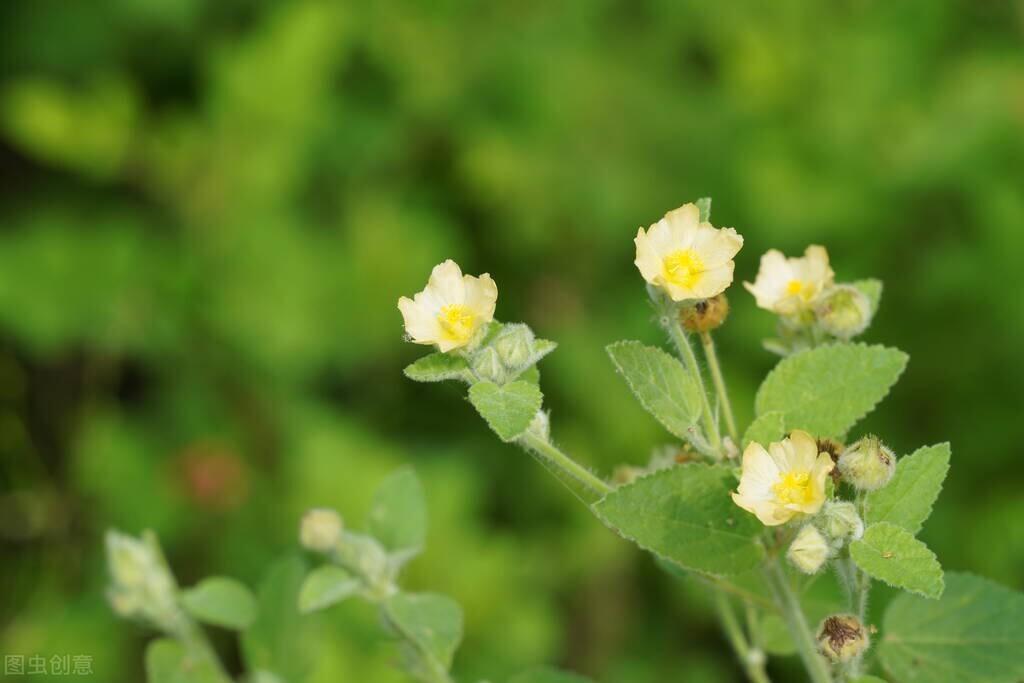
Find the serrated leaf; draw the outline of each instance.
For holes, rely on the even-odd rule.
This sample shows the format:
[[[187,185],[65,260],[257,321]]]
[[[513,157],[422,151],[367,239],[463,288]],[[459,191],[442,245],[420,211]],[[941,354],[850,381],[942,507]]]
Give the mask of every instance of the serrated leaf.
[[[450,380],[472,381],[473,377],[468,362],[464,357],[449,353],[436,352],[424,356],[406,367],[403,372],[410,379],[420,382],[436,382]]]
[[[606,524],[641,547],[686,568],[713,574],[732,574],[742,572],[757,566],[764,557],[763,547],[755,540],[764,529],[754,516],[746,514],[731,501],[730,493],[736,486],[736,479],[727,467],[703,463],[692,463],[655,472],[625,486],[619,487],[593,506],[594,511]]]
[[[742,444],[744,448],[752,441],[766,446],[771,443],[780,441],[785,435],[785,414],[778,411],[770,411],[753,419],[742,439]]]
[[[854,287],[863,293],[868,299],[871,305],[871,315],[873,316],[878,311],[883,290],[883,282],[877,279],[865,279],[849,283]]]
[[[513,441],[525,432],[542,404],[543,398],[541,391],[535,384],[522,380],[518,380],[501,386],[489,381],[482,381],[475,384],[469,389],[469,400],[496,434],[505,442]]]
[[[699,389],[681,363],[663,350],[647,346],[637,341],[621,341],[607,346],[607,351],[613,363],[643,407],[671,433],[681,439],[689,439],[689,429],[697,420],[700,414],[700,400]]]
[[[305,579],[299,591],[298,602],[300,612],[306,614],[324,609],[340,602],[358,593],[362,586],[362,581],[344,569],[336,565],[323,565],[309,573]]]
[[[917,534],[931,513],[934,504],[941,490],[943,482],[949,469],[951,450],[948,442],[933,446],[920,448],[912,454],[898,460],[895,474],[887,486],[869,493],[866,500],[867,508],[866,520],[869,524],[879,522],[890,522],[906,529],[912,534]]]
[[[186,611],[195,618],[206,623],[236,630],[244,630],[255,620],[257,613],[256,599],[248,588],[237,580],[225,577],[212,577],[203,580],[194,587],[184,590],[181,595],[181,602]]]
[[[413,644],[420,656],[426,658],[426,665],[438,665],[446,671],[450,669],[454,654],[462,637],[463,618],[461,609],[456,602],[445,596],[428,593],[411,593],[399,592],[389,598],[385,604],[385,612],[390,622],[404,638]]]
[[[403,467],[390,475],[381,483],[374,495],[369,514],[369,532],[390,552],[410,556],[423,548],[427,530],[427,511],[425,497],[421,483],[411,467]]]
[[[786,430],[804,429],[817,436],[832,437],[843,435],[872,409],[888,392],[905,368],[908,356],[897,349],[859,344],[831,344],[795,354],[780,361],[767,377],[758,391],[755,404],[758,417],[774,410],[785,413]]]
[[[892,586],[921,594],[929,598],[937,598],[943,594],[943,572],[935,555],[927,546],[904,529],[888,522],[880,522],[867,528],[862,538],[851,543],[849,549],[852,560],[867,574]]]
[[[508,683],[591,683],[591,679],[581,676],[577,674],[546,667],[542,667],[524,672],[514,676],[510,679]]]
[[[150,643],[146,648],[145,661],[146,679],[148,683],[230,683],[230,679],[220,671],[216,664],[209,657],[198,657],[187,652],[181,643],[169,638],[161,638]]]
[[[1024,595],[982,578],[963,573],[950,573],[947,577],[946,590],[940,600],[928,600],[905,594],[897,596],[889,605],[885,614],[879,653],[884,667],[893,680],[903,683],[1016,683],[1024,678]]]

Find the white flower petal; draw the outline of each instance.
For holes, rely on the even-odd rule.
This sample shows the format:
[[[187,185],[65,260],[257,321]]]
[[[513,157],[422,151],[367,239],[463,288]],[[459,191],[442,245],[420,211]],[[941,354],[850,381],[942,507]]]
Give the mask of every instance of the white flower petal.
[[[460,304],[465,303],[465,290],[463,276],[461,269],[453,260],[449,259],[433,268],[425,291],[439,301],[441,305]]]
[[[406,297],[399,298],[398,306],[403,316],[405,329],[412,341],[419,344],[434,344],[441,336],[441,330],[437,320],[436,313],[424,305]]]

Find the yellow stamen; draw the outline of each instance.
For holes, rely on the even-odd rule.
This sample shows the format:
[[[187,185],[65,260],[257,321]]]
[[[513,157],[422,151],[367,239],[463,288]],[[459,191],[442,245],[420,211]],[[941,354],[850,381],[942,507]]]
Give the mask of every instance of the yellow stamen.
[[[810,473],[805,471],[793,471],[784,473],[781,480],[772,487],[772,489],[780,503],[785,504],[805,505],[813,501],[814,495]]]
[[[799,280],[793,279],[787,284],[786,291],[788,295],[796,295],[801,293],[804,287],[803,283]]]
[[[684,288],[691,289],[699,282],[704,273],[704,263],[692,249],[677,250],[664,258],[663,263],[664,279],[671,283]]]
[[[462,344],[468,342],[476,330],[476,319],[472,311],[466,306],[462,304],[449,304],[441,308],[437,319],[445,335],[452,341]]]

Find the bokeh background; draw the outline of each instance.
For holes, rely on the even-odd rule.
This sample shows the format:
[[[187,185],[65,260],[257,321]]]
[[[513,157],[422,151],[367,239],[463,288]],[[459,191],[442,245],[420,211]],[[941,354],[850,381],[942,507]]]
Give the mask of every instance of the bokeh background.
[[[1017,1],[880,2],[581,0],[550,2],[175,0],[8,0],[0,10],[0,654],[89,654],[103,683],[139,682],[146,631],[115,619],[104,604],[103,530],[158,531],[183,584],[220,572],[255,585],[269,561],[296,549],[296,521],[307,506],[334,505],[358,526],[373,486],[393,468],[411,462],[426,483],[431,515],[430,548],[410,569],[409,585],[453,595],[466,609],[468,631],[455,668],[461,681],[496,680],[533,663],[559,663],[611,682],[730,681],[739,675],[699,593],[680,586],[600,525],[529,458],[492,438],[455,385],[414,385],[400,374],[424,349],[404,343],[396,299],[420,290],[432,265],[448,257],[499,282],[499,317],[526,321],[561,347],[541,365],[556,438],[577,458],[606,474],[618,463],[641,463],[669,437],[633,402],[602,349],[621,337],[661,343],[631,258],[635,231],[683,202],[710,194],[715,224],[734,226],[746,237],[736,279],[753,279],[760,252],[825,244],[840,278],[883,277],[883,307],[867,339],[899,346],[912,356],[907,373],[880,410],[864,423],[904,454],[923,444],[953,441],[953,472],[923,536],[949,569],[974,571],[1024,589],[1024,423],[1020,396],[1024,383],[1024,3]],[[401,681],[371,609],[351,602],[321,618],[324,646],[311,683]],[[749,419],[756,384],[775,360],[759,346],[773,322],[740,287],[732,288],[733,318],[717,337],[740,418]],[[239,656],[226,633],[216,641],[234,667]]]

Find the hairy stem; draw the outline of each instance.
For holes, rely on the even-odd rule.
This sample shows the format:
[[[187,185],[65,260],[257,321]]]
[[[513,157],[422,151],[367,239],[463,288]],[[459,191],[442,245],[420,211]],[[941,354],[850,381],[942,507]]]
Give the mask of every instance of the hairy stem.
[[[729,435],[736,446],[740,447],[740,439],[733,411],[718,359],[715,345],[710,332],[706,331],[700,333],[700,337],[712,379],[722,407]]]
[[[526,431],[517,441],[551,472],[579,498],[585,503],[590,504],[602,498],[613,490],[611,486],[596,476],[552,444],[549,440],[532,431]]]
[[[726,635],[749,680],[753,683],[771,683],[764,668],[765,658],[763,652],[750,646],[735,615],[733,608],[726,594],[720,590],[713,590],[715,608]]]
[[[679,354],[698,388],[701,401],[702,419],[704,434],[710,444],[714,458],[719,459],[723,458],[721,438],[705,388],[702,375],[695,356],[686,334],[681,325],[676,315],[672,315],[666,322],[666,328],[677,348]]]
[[[766,580],[771,587],[777,603],[782,612],[790,632],[812,683],[832,683],[832,677],[825,659],[818,653],[816,641],[807,623],[800,604],[790,585],[789,581],[777,560],[773,560],[764,571]]]

